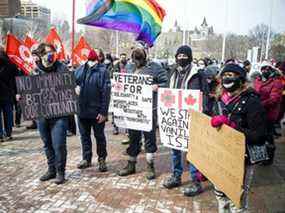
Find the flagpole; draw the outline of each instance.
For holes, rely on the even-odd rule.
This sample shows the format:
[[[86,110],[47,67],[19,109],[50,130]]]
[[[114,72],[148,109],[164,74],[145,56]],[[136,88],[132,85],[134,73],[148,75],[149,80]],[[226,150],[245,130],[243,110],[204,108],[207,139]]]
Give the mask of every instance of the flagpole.
[[[269,1],[271,2],[270,5],[271,3],[270,10],[270,18],[268,30],[267,37],[266,48],[266,52],[265,59],[268,60],[269,49],[270,43],[271,30],[272,26],[272,20],[273,6],[274,0]]]
[[[77,1],[73,0],[72,11],[72,27],[71,42],[71,63],[73,66],[73,53],[75,42],[75,6],[76,2]]]
[[[119,57],[119,31],[116,31],[116,56]]]
[[[226,61],[225,60],[225,57],[226,43],[227,30],[228,20],[228,0],[225,0],[225,31],[223,37],[222,52],[222,62]]]

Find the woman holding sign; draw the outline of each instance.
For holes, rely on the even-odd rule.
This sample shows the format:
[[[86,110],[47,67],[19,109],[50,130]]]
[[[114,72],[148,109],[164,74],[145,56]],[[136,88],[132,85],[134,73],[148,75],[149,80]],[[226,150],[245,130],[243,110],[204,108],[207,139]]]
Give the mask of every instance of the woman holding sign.
[[[266,136],[265,134],[266,130],[266,115],[258,94],[252,89],[247,87],[246,82],[246,71],[238,65],[234,64],[227,64],[221,72],[221,84],[222,88],[215,105],[214,110],[215,115],[211,121],[211,125],[216,128],[218,128],[225,124],[245,134],[246,142],[246,151],[244,184],[244,190],[241,202],[241,208],[237,208],[231,200],[222,192],[215,188],[215,192],[218,202],[219,212],[228,212],[228,207],[233,212],[245,212],[248,207],[248,197],[249,189],[253,176],[254,169],[253,164],[266,159],[266,149],[264,145]]]

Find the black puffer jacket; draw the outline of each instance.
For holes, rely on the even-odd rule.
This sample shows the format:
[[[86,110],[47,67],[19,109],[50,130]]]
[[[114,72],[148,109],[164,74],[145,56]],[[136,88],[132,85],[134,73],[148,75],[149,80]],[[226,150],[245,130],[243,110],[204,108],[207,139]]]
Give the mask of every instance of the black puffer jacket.
[[[233,101],[226,105],[223,101],[216,102],[214,109],[214,113],[217,115],[221,114],[221,113],[228,116],[231,121],[237,125],[237,130],[245,134],[246,139],[246,143],[250,146],[251,145],[264,145],[266,138],[266,114],[264,108],[261,103],[259,96],[254,90],[250,88],[243,92],[237,100]]]
[[[15,78],[18,74],[19,70],[18,72],[17,66],[13,64],[5,54],[1,53],[0,54],[0,101],[3,102],[12,102],[15,100],[16,90],[16,83]]]

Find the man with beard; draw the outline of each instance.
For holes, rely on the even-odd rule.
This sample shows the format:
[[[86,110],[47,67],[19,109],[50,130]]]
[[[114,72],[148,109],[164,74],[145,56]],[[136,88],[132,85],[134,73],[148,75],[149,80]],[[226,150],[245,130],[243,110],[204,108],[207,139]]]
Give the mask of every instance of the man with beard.
[[[153,113],[153,123],[152,130],[149,132],[134,130],[129,130],[129,135],[130,143],[127,149],[127,153],[129,157],[126,167],[119,171],[119,176],[125,176],[133,174],[136,172],[136,160],[141,150],[140,145],[141,138],[143,133],[145,140],[144,144],[145,146],[146,157],[147,163],[147,172],[146,179],[150,180],[155,178],[154,158],[154,154],[157,150],[156,141],[157,111],[157,92],[159,87],[166,87],[168,81],[167,76],[167,72],[158,64],[147,60],[147,53],[144,47],[141,46],[134,48],[131,57],[135,65],[134,74],[145,75],[149,75],[153,77]]]

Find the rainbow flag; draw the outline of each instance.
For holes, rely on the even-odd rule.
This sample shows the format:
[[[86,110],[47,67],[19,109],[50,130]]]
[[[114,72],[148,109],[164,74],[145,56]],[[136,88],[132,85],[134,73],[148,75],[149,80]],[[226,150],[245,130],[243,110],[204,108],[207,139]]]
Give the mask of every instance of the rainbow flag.
[[[154,0],[90,0],[87,6],[87,16],[83,18],[78,20],[78,23],[88,25],[127,32],[131,32],[136,34],[136,40],[143,41],[151,47],[159,35],[161,31],[162,23],[166,13],[162,7]]]

